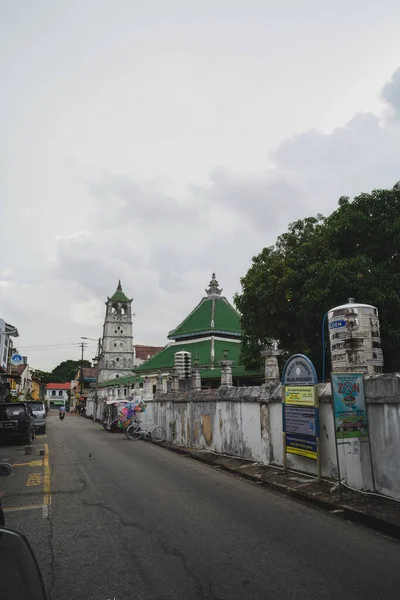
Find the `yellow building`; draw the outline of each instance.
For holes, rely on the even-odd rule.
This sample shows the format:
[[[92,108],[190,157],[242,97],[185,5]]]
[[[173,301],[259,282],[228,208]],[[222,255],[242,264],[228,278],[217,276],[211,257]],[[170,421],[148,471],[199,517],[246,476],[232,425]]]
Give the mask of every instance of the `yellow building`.
[[[40,380],[33,376],[32,381],[32,387],[31,394],[32,400],[39,400],[41,397],[41,384]]]

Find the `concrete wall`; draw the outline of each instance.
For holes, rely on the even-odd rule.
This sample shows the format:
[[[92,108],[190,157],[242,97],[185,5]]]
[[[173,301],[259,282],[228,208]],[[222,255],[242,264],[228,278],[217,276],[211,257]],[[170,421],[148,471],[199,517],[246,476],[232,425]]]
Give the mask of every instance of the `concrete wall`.
[[[259,387],[218,389],[195,392],[179,392],[155,395],[153,401],[149,402],[145,420],[157,422],[166,429],[168,441],[178,444],[246,458],[268,464],[282,466],[283,460],[281,386],[264,386]],[[376,491],[400,498],[400,374],[366,376],[365,386],[370,425],[370,435]],[[345,440],[338,448],[341,476],[347,484],[357,489],[373,491],[374,487],[368,443],[355,440]],[[330,384],[319,385],[322,476],[336,479],[338,475]],[[288,465],[290,469],[316,474],[316,461],[306,458],[288,454]]]

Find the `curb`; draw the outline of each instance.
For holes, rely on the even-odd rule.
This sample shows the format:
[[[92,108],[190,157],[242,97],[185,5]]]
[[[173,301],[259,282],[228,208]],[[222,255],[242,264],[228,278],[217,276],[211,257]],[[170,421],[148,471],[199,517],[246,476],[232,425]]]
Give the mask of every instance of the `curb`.
[[[194,460],[212,466],[216,466],[221,470],[260,485],[265,488],[273,490],[284,494],[304,503],[310,504],[345,520],[349,520],[365,526],[397,540],[400,540],[400,526],[351,508],[345,505],[340,504],[319,499],[284,485],[269,481],[262,480],[247,473],[243,473],[239,472],[235,469],[225,465],[215,464],[212,460],[208,460],[200,455],[178,446],[176,447],[166,443],[158,444],[164,448],[175,453],[188,456]]]

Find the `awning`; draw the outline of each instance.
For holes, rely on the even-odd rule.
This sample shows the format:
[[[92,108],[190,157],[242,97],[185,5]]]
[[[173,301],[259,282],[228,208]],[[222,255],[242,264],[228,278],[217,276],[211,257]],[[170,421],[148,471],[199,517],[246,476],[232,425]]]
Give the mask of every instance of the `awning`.
[[[60,401],[56,400],[58,401],[51,401],[51,403],[53,403],[55,405],[64,405],[65,403],[64,401]]]

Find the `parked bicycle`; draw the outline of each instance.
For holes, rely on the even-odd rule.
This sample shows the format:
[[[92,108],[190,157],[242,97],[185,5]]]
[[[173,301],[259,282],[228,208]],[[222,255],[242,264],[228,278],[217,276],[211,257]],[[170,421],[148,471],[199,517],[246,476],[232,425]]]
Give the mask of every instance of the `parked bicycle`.
[[[166,430],[161,426],[154,424],[144,423],[139,421],[135,421],[126,429],[125,436],[129,439],[135,441],[141,439],[150,439],[154,442],[159,443],[163,442],[166,438]]]

